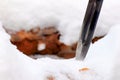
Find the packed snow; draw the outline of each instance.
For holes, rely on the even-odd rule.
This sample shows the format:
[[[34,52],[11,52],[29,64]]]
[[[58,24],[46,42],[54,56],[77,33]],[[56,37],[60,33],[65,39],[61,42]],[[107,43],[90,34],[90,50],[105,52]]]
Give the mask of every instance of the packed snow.
[[[70,45],[74,43],[78,40],[79,35],[85,12],[88,1],[89,0],[0,0],[0,19],[3,23],[3,25],[7,28],[15,30],[24,29],[28,30],[29,29],[34,27],[39,26],[42,28],[50,26],[55,26],[60,31],[62,35],[60,39],[60,40],[66,44]],[[102,11],[100,17],[94,37],[95,36],[102,36],[106,34],[112,26],[119,23],[120,19],[120,10],[117,9],[120,7],[120,0],[104,0],[104,5],[103,3]]]
[[[117,36],[120,34],[120,25],[116,25],[115,27],[111,28],[110,32],[102,39],[97,42],[94,44],[92,44],[90,48],[87,56],[84,62],[73,59],[66,59],[68,60],[62,59],[55,59],[47,58],[42,58],[35,60],[23,54],[21,53],[23,52],[18,51],[15,46],[11,44],[10,39],[10,37],[5,31],[2,27],[2,25],[0,22],[0,80],[50,80],[54,78],[54,80],[112,80],[114,79],[119,80],[120,78],[119,73],[120,75],[119,62],[119,56],[118,58],[120,51],[119,47],[120,43],[120,37]],[[89,68],[88,70],[84,70],[84,68]]]

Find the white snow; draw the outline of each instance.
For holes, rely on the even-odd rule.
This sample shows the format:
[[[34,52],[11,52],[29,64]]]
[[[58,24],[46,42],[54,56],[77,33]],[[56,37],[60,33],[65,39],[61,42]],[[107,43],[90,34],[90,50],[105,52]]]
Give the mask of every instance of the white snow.
[[[40,51],[45,49],[46,48],[46,44],[42,43],[38,45],[38,50]]]
[[[120,78],[120,61],[119,59],[120,51],[119,47],[120,43],[120,36],[119,38],[120,30],[120,10],[117,9],[120,7],[120,1],[118,0],[104,0],[104,2],[100,16],[97,26],[96,31],[94,36],[99,36],[107,34],[105,37],[94,44],[93,45],[92,43],[85,61],[83,62],[77,61],[73,59],[71,59],[65,60],[61,59],[41,58],[37,60],[34,60],[23,54],[17,50],[15,46],[13,46],[10,42],[10,36],[6,33],[2,27],[2,25],[0,22],[0,80],[48,80],[47,78],[52,76],[53,77],[57,80],[111,80],[119,80]],[[22,28],[27,30],[33,27],[39,26],[42,28],[50,26],[56,26],[59,31],[60,31],[62,35],[61,37],[61,41],[69,45],[77,41],[79,36],[80,30],[88,0],[0,0],[0,19],[5,27],[10,29],[17,30],[22,29]],[[91,70],[80,72],[79,69],[83,68],[87,67]],[[112,29],[109,31],[110,27]]]
[[[84,67],[84,65],[80,64],[83,62],[75,61],[74,59],[68,60],[56,60],[48,58],[44,58],[36,60],[33,60],[33,59],[26,56],[17,50],[16,47],[11,44],[9,38],[10,38],[8,34],[6,34],[6,33],[0,25],[0,57],[0,80],[50,80],[46,78],[53,76],[52,77],[56,78],[54,79],[57,80],[71,80],[69,79],[75,80],[79,80],[84,79],[82,80],[89,78],[89,80],[93,80],[95,78],[99,78],[99,76],[95,76],[98,74],[92,70],[92,69],[90,70],[81,72],[78,70]],[[89,76],[85,78],[84,77],[88,75]],[[89,74],[93,75],[94,76],[90,76]]]
[[[90,65],[95,65],[94,69],[95,68],[99,68],[95,70],[99,70],[97,72],[102,74],[103,76],[104,74],[105,80],[109,80],[109,77],[110,79],[112,75],[116,75],[117,73],[118,72],[119,74],[119,69],[118,67],[118,71],[117,70],[115,74],[114,71],[115,69],[113,68],[118,66],[115,64],[118,64],[119,60],[120,59],[116,57],[120,54],[120,48],[119,50],[120,41],[119,43],[120,39],[119,35],[120,33],[120,25],[116,25],[114,26],[113,26],[107,36],[106,36],[102,39],[94,44],[91,44],[91,46],[88,53],[86,60],[89,64],[90,62]],[[120,78],[120,77],[118,78],[119,80]],[[117,62],[116,60],[117,58]],[[96,62],[96,66],[95,64]],[[112,78],[111,80],[113,80]]]
[[[79,29],[81,25],[82,21],[83,16],[84,18],[84,13],[85,9],[82,9],[81,5],[86,6],[86,1],[74,0],[10,0],[12,1],[6,0],[0,0],[0,19],[3,23],[4,26],[11,29],[18,30],[22,28],[27,30],[33,27],[40,26],[41,28],[51,26],[56,26],[60,31],[62,35],[61,40],[61,41],[66,43],[67,44],[69,44],[75,42],[77,40],[76,35],[75,39],[74,39],[71,34],[74,30],[74,34],[79,34]],[[71,38],[70,41],[67,39],[67,43],[66,41],[66,37],[70,37]],[[74,29],[71,31],[72,27]],[[78,31],[75,31],[76,30]]]
[[[43,58],[35,60],[23,54],[16,49],[16,47],[11,44],[9,38],[10,40],[10,36],[6,33],[2,27],[1,22],[0,25],[0,80],[49,80],[48,78],[52,76],[53,78],[54,76],[55,80],[111,80],[109,79],[113,80],[115,78],[116,80],[120,80],[120,76],[118,76],[120,71],[119,66],[119,56],[118,58],[120,51],[119,49],[120,45],[120,37],[118,36],[120,33],[120,25],[116,25],[115,27],[111,28],[110,32],[105,37],[94,44],[92,44],[90,48],[87,56],[85,61],[83,61],[83,62],[72,59],[65,60],[63,59],[57,59]],[[90,68],[86,71],[81,71],[79,70],[86,67]],[[118,75],[115,74],[119,73],[118,74]],[[114,72],[116,73],[113,73]]]
[[[78,39],[81,27],[81,26],[85,12],[88,1],[89,0],[0,0],[0,19],[5,27],[8,28],[15,30],[23,29],[27,29],[27,30],[33,27],[40,26],[41,28],[51,26],[56,26],[59,31],[60,31],[62,35],[60,39],[60,40],[66,44],[70,45],[77,41]],[[120,22],[120,10],[117,9],[120,7],[120,0],[104,0],[104,4],[103,5],[102,10],[98,23],[96,31],[94,36],[101,36],[107,34],[110,28],[111,27]]]

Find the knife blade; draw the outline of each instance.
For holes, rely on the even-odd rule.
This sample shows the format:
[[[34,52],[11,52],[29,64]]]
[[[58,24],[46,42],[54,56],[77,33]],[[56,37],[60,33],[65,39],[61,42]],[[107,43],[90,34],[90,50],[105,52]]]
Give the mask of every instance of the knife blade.
[[[101,9],[103,1],[104,0],[89,0],[85,16],[83,22],[81,31],[80,36],[79,38],[77,47],[76,52],[76,56],[75,56],[77,60],[84,60],[86,56],[90,46],[93,36],[96,26],[98,19]]]

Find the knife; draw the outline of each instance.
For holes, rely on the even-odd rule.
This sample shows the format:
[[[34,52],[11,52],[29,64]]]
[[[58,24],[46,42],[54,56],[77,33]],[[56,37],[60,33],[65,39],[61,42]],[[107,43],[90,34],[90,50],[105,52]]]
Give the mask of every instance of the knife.
[[[82,27],[80,35],[78,42],[77,49],[76,50],[76,54],[75,58],[78,60],[84,60],[86,56],[90,46],[93,36],[96,26],[98,19],[101,9],[103,1],[104,0],[89,0],[86,12],[82,25]]]

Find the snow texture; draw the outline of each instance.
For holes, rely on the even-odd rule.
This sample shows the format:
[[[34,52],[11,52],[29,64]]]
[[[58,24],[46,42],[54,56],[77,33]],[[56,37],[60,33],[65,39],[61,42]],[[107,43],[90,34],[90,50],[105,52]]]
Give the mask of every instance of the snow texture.
[[[49,77],[53,77],[56,80],[82,80],[87,79],[92,80],[96,78],[100,78],[95,71],[91,69],[91,70],[81,72],[78,70],[84,67],[85,66],[81,64],[82,62],[77,61],[73,59],[69,60],[56,60],[48,58],[44,58],[36,60],[32,60],[34,59],[28,57],[17,50],[16,47],[11,44],[9,38],[10,40],[10,36],[4,31],[0,24],[0,45],[1,43],[0,48],[0,80],[50,80]]]
[[[39,26],[42,28],[50,26],[56,26],[59,31],[60,31],[62,35],[60,39],[60,40],[66,44],[70,45],[74,43],[78,40],[80,31],[81,31],[81,27],[83,20],[88,0],[0,0],[0,19],[3,23],[3,25],[7,28],[15,30],[24,29],[28,30],[29,29],[34,27]],[[96,31],[94,36],[101,36],[106,35],[112,25],[113,27],[114,25],[119,23],[120,21],[120,10],[117,9],[120,7],[120,0],[104,0],[104,4],[103,5],[102,10],[98,23]]]
[[[97,26],[96,31],[94,36],[99,36],[107,34],[104,38],[94,44],[91,44],[88,54],[85,61],[83,62],[77,61],[74,59],[70,59],[66,60],[60,59],[43,58],[36,60],[34,60],[23,54],[17,50],[15,46],[13,46],[10,42],[10,36],[6,33],[2,27],[2,24],[0,23],[0,80],[48,80],[48,78],[52,76],[53,77],[57,80],[71,80],[69,79],[76,80],[119,80],[120,78],[120,61],[119,59],[120,51],[119,47],[120,43],[120,37],[118,36],[120,33],[120,10],[117,9],[120,7],[120,1],[118,0],[104,0],[104,3],[102,9]],[[60,31],[62,35],[60,39],[63,42],[70,45],[78,40],[79,35],[84,15],[88,0],[0,0],[0,21],[2,21],[4,27],[15,30],[24,29],[29,30],[29,29],[34,27],[39,26],[42,28],[50,26],[56,26],[59,31]],[[81,72],[80,73],[79,69],[83,68],[86,67],[90,68],[90,70]]]
[[[70,59],[66,60],[62,59],[58,60],[60,59],[43,58],[35,60],[23,54],[16,49],[16,47],[11,44],[9,38],[10,40],[10,37],[5,31],[2,27],[2,25],[0,22],[0,80],[49,80],[48,78],[52,77],[56,80],[111,80],[116,79],[114,80],[119,80],[120,78],[119,73],[120,75],[120,70],[119,66],[120,66],[119,62],[120,48],[119,50],[120,44],[120,37],[118,36],[120,33],[120,25],[115,25],[117,26],[112,27],[110,31],[105,37],[94,44],[92,44],[90,48],[87,56],[85,60],[86,61],[81,62],[74,59]],[[80,69],[84,68],[87,67],[91,70],[84,71],[80,71]]]

